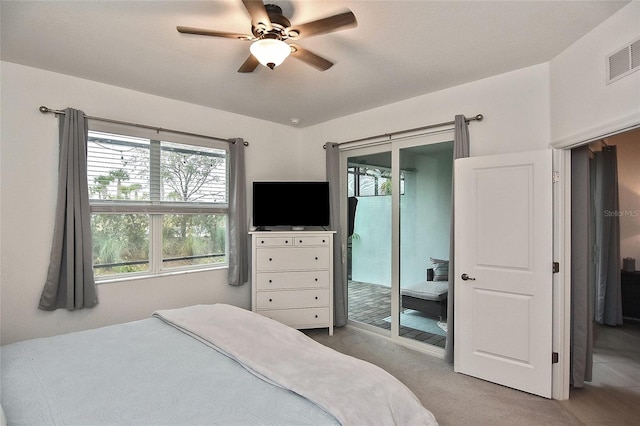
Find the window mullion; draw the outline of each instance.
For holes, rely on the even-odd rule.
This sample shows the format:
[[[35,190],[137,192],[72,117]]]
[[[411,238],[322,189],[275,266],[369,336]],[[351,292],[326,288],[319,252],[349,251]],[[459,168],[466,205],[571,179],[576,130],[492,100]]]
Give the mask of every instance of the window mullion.
[[[163,223],[162,224],[163,214],[150,214],[150,221],[151,225],[150,236],[150,254],[149,256],[151,265],[150,266],[150,270],[155,274],[160,273],[162,266],[162,255],[163,243],[162,239]]]

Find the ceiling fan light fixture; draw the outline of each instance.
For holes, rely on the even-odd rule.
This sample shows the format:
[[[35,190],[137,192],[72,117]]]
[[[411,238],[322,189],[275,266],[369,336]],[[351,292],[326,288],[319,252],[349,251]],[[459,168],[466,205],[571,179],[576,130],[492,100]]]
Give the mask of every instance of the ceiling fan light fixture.
[[[271,69],[273,69],[284,61],[288,57],[291,52],[291,48],[288,44],[281,40],[269,38],[270,39],[261,39],[256,41],[251,44],[250,49],[251,54],[256,57],[261,64]]]

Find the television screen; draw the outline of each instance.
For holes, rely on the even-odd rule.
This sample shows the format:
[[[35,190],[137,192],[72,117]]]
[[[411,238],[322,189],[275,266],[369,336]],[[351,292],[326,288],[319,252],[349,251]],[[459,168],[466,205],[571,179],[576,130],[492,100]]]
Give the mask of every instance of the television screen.
[[[292,182],[253,182],[253,225],[257,227],[284,226],[300,227],[311,226],[329,226],[329,182]]]

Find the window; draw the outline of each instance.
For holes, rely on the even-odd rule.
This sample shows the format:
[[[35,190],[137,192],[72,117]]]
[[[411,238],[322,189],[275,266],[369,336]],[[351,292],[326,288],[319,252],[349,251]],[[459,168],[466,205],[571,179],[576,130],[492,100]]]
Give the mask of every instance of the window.
[[[97,280],[116,277],[155,274],[171,271],[206,268],[227,263],[226,255],[228,198],[226,149],[203,140],[197,145],[118,134],[90,131],[88,141],[88,182],[90,199],[94,273]]]

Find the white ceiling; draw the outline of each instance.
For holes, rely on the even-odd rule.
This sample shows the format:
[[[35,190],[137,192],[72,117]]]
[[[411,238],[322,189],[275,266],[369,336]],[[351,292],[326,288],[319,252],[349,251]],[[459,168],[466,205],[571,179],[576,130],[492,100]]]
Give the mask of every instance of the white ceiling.
[[[1,25],[0,56],[2,60],[53,71],[284,124],[291,124],[291,118],[298,118],[302,127],[528,66],[547,62],[625,5],[629,1],[406,1],[400,0],[374,1],[274,0],[295,25],[350,10],[357,16],[359,27],[299,40],[301,46],[334,62],[334,66],[324,73],[291,57],[273,71],[261,66],[248,75],[235,72],[249,55],[249,41],[180,34],[174,28],[179,25],[250,34],[250,18],[240,0],[198,1],[4,1],[0,3]]]

